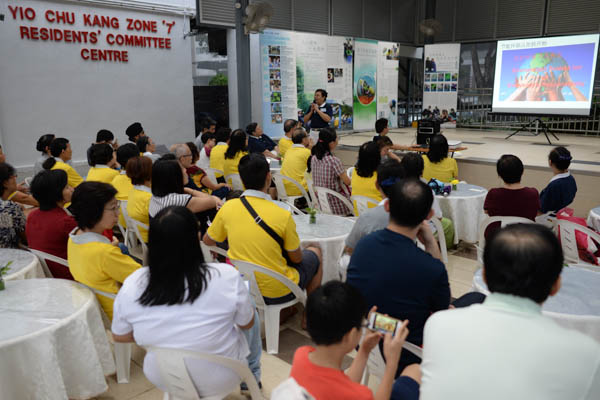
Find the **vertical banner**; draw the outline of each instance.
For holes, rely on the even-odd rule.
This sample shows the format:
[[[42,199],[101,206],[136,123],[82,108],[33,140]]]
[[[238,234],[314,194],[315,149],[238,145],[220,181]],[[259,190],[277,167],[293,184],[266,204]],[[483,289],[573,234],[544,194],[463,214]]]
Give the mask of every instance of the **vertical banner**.
[[[281,136],[283,131],[283,122],[287,119],[297,119],[296,57],[294,45],[294,33],[280,30],[266,30],[260,36],[262,87],[263,129],[270,136]]]
[[[457,99],[458,79],[460,52],[460,44],[435,44],[433,45],[425,45],[424,54],[425,56],[423,106],[424,109],[431,106],[432,110],[436,107],[442,110],[444,109],[449,110],[457,107]]]
[[[393,128],[398,128],[397,106],[398,84],[399,54],[400,44],[380,41],[378,43],[377,70],[377,119],[382,118],[388,119],[388,127]]]
[[[377,41],[362,39],[355,39],[354,79],[353,97],[354,125],[354,129],[361,130],[370,130],[374,129],[374,125],[377,118],[377,102],[376,98],[377,80],[377,60],[378,46]]]
[[[298,116],[304,116],[314,99],[314,92],[318,89],[326,89],[327,81],[326,52],[327,40],[327,36],[307,33],[296,33],[295,42],[296,40],[296,71],[297,93]]]
[[[354,39],[342,37],[327,37],[326,65],[327,69],[327,84],[326,89],[328,93],[328,102],[332,103],[333,115],[333,126],[339,130],[349,130],[353,128],[353,71]]]

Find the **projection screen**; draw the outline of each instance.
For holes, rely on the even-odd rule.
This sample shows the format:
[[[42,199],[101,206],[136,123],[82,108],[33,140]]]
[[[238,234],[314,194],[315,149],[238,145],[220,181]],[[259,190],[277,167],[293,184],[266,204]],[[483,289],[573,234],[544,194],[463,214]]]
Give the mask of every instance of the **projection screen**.
[[[517,40],[499,41],[497,47],[492,111],[500,113],[547,114],[588,115],[590,111],[598,50],[599,34],[570,36],[535,38]]]

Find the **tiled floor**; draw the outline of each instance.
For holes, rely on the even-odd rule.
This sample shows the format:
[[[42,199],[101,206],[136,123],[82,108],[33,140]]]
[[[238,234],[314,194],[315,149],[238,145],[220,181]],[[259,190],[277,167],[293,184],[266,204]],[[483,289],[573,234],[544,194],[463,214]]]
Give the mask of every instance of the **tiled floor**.
[[[263,391],[265,398],[269,398],[272,390],[281,382],[289,376],[293,354],[297,348],[312,343],[306,331],[302,330],[300,326],[300,312],[282,327],[280,335],[279,355],[270,355],[263,352],[261,363],[262,367],[262,375]],[[143,352],[139,347],[134,353],[131,368],[131,378],[129,384],[118,384],[114,376],[108,377],[109,391],[96,398],[100,400],[159,400],[163,398],[163,393],[152,385],[145,377],[142,370]],[[473,275],[477,268],[477,264],[474,258],[474,252],[472,246],[466,246],[461,243],[457,249],[449,251],[449,262],[447,268],[450,282],[452,297],[459,297],[470,290]],[[246,397],[238,393],[232,393],[226,400],[246,399]],[[368,385],[374,389],[378,386],[377,378],[372,376]],[[344,360],[344,367],[348,367],[352,360],[351,355]]]

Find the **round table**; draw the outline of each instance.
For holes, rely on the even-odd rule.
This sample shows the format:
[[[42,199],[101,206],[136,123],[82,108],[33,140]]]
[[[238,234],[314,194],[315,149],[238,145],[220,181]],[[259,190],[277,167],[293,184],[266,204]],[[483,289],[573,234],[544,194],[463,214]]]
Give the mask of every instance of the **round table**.
[[[12,260],[7,273],[3,278],[5,281],[12,280],[39,278],[44,278],[45,275],[37,257],[33,253],[19,249],[0,249],[0,267],[5,265]]]
[[[590,210],[587,220],[587,225],[593,229],[598,232],[600,232],[600,206]]]
[[[294,215],[293,217],[296,224],[296,229],[300,239],[303,249],[313,244],[321,248],[323,261],[323,272],[322,283],[332,280],[338,280],[341,278],[339,266],[340,257],[345,246],[345,240],[354,225],[354,220],[334,215],[321,214],[317,214],[316,219],[316,224],[309,224],[309,215]]]
[[[564,267],[561,274],[562,280],[562,285],[557,295],[549,297],[543,305],[543,313],[552,318],[561,325],[568,328],[577,330],[595,339],[600,343],[600,294],[597,289],[600,285],[600,273],[581,268],[571,267]],[[483,280],[481,268],[475,274],[473,280],[473,288],[477,291],[488,295],[489,291]]]
[[[0,292],[0,379],[1,397],[8,399],[32,399],[61,400],[69,398],[90,398],[108,390],[105,376],[115,372],[115,365],[104,327],[96,298],[90,290],[73,281],[58,279],[26,279],[6,282],[6,289]]]
[[[479,226],[485,217],[483,210],[483,205],[488,191],[484,188],[479,186],[463,183],[459,183],[457,189],[452,191],[449,195],[445,196],[436,194],[443,216],[452,220],[455,228],[455,236],[454,240],[455,244],[460,240],[470,243],[476,243],[479,239]]]

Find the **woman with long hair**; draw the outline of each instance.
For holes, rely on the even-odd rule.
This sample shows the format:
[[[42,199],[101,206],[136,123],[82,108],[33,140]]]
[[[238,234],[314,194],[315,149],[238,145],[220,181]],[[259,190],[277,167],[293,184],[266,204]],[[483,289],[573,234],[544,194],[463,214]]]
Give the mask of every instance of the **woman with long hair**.
[[[358,159],[353,171],[351,178],[352,195],[358,195],[371,198],[374,202],[378,203],[383,199],[375,184],[377,179],[377,169],[381,162],[381,153],[377,142],[370,141],[363,144],[359,149]],[[355,214],[359,214],[355,203],[354,204]]]
[[[349,199],[348,187],[352,184],[346,172],[340,159],[334,156],[332,152],[336,147],[338,143],[338,138],[334,129],[328,127],[320,129],[318,142],[312,147],[311,169],[314,186],[323,187],[336,191]],[[328,195],[329,203],[334,214],[344,216],[352,213],[338,198]]]
[[[260,378],[259,353],[250,354],[249,349],[260,347],[259,321],[249,293],[238,271],[227,264],[205,263],[198,238],[198,223],[192,212],[185,207],[173,206],[161,210],[150,222],[148,266],[137,271],[126,280],[115,301],[115,313],[112,325],[113,338],[117,342],[135,342],[142,346],[166,347],[220,355],[242,361],[249,355],[248,361],[258,381]],[[206,361],[189,359],[186,363],[201,398],[217,394],[233,381],[237,383],[241,380],[233,371]],[[156,364],[154,355],[151,351],[146,354],[144,362],[144,373],[151,382],[164,391],[166,387]],[[250,329],[255,334],[246,336],[252,340],[243,339]]]
[[[163,208],[176,205],[186,207],[191,211],[197,215],[202,224],[201,230],[203,234],[208,226],[207,218],[212,220],[217,210],[223,203],[218,197],[209,195],[200,191],[185,187],[188,177],[187,173],[177,160],[161,160],[155,162],[152,167],[152,195],[149,205],[149,216],[151,221]]]
[[[447,140],[442,134],[437,134],[432,137],[430,141],[428,153],[422,156],[423,157],[424,165],[423,178],[427,181],[434,178],[447,183],[458,178],[458,168],[456,160],[453,158],[448,157],[449,148]]]
[[[248,154],[248,137],[244,131],[240,129],[237,129],[231,133],[228,146],[224,156],[224,175],[237,174],[239,173],[238,168],[239,161],[244,155]]]

